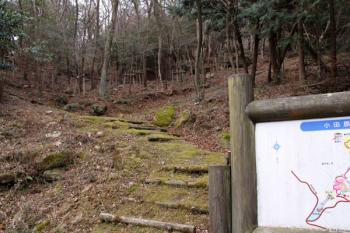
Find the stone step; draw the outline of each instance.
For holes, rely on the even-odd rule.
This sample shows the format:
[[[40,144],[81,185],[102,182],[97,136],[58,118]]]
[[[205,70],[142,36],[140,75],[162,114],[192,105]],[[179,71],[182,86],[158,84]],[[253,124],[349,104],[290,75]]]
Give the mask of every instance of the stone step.
[[[166,171],[160,170],[162,171],[156,171],[151,173],[150,175],[145,181],[146,184],[155,184],[162,185],[177,186],[181,186],[191,188],[207,188],[208,186],[208,175],[206,174],[201,174],[195,173],[193,174],[179,173],[171,171]]]

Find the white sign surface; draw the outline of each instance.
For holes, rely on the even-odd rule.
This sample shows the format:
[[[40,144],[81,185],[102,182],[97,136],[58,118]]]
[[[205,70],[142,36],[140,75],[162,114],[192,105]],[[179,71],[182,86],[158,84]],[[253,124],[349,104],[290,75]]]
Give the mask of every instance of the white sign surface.
[[[256,125],[256,145],[258,188],[258,218],[259,226],[272,227],[323,229],[345,231],[350,231],[350,117],[345,118],[319,119],[301,121],[291,121],[267,123],[260,123]]]

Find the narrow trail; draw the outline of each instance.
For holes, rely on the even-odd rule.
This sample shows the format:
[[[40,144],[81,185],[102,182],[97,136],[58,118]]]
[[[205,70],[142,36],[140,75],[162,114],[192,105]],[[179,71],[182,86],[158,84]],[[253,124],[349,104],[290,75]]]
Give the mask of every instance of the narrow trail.
[[[203,150],[179,138],[145,122],[133,121],[118,118],[89,116],[70,113],[41,105],[35,105],[20,101],[13,105],[7,106],[0,120],[0,145],[3,149],[0,154],[1,166],[0,178],[9,175],[15,179],[0,182],[0,211],[6,215],[6,221],[0,228],[6,232],[16,232],[26,229],[32,230],[40,228],[40,232],[116,232],[120,233],[127,232],[165,232],[157,229],[119,224],[106,224],[99,221],[99,213],[105,212],[121,216],[132,217],[198,226],[198,232],[207,232],[208,226],[208,165],[225,164],[224,155]],[[67,156],[71,156],[69,160],[59,161],[52,156]],[[44,167],[42,162],[48,162]]]

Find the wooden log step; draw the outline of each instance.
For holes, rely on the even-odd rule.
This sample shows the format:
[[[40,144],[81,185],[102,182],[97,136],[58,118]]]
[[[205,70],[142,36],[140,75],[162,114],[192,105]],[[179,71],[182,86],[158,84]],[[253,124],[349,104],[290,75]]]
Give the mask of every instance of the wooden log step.
[[[180,224],[176,223],[164,222],[153,220],[149,220],[138,218],[121,216],[117,216],[107,213],[101,213],[100,216],[100,220],[107,223],[123,223],[131,225],[141,226],[148,227],[170,231],[175,231],[187,233],[195,233],[196,231],[196,226],[192,225]]]
[[[146,178],[145,183],[148,184],[164,185],[181,187],[196,188],[207,188],[207,184],[202,182],[189,182],[181,180],[171,180],[153,179],[147,179]]]
[[[208,166],[192,166],[188,167],[182,166],[164,166],[162,169],[162,170],[167,171],[179,172],[186,173],[195,174],[199,174],[208,173]]]

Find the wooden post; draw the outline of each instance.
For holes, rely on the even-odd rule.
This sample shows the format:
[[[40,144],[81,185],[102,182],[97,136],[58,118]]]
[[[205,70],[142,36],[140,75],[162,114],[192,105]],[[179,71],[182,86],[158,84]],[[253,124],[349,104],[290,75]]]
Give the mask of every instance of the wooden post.
[[[215,233],[231,233],[231,171],[230,166],[210,166],[209,169],[209,218],[210,232]]]
[[[229,78],[228,83],[230,118],[231,151],[232,153],[231,158],[232,166],[231,170],[232,190],[232,233],[245,233],[252,232],[257,225],[257,180],[256,169],[255,144],[254,125],[245,112],[246,106],[254,99],[253,84],[252,76],[246,75],[234,75]]]

